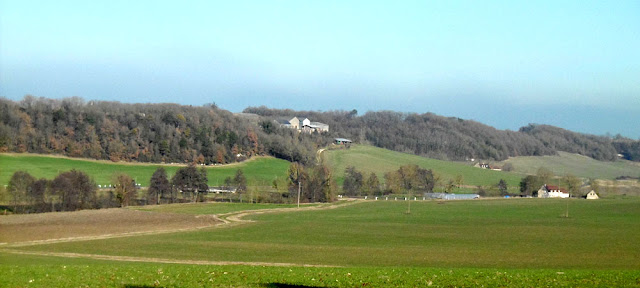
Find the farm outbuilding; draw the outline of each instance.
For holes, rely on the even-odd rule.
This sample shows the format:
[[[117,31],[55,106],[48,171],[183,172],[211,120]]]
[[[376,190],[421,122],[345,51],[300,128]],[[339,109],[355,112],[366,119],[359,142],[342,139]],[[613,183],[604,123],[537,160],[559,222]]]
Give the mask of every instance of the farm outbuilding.
[[[593,190],[592,190],[586,195],[586,199],[599,199],[599,197],[595,191]]]
[[[340,145],[351,144],[352,142],[351,140],[343,138],[335,138],[334,141],[334,143]]]

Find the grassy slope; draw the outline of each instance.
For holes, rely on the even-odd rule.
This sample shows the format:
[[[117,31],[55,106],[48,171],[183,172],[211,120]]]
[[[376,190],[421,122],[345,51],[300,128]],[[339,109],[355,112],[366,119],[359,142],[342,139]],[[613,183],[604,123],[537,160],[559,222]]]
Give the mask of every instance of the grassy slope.
[[[350,149],[334,150],[328,150],[323,153],[324,158],[331,167],[336,175],[339,184],[343,183],[344,175],[344,171],[347,166],[353,166],[367,176],[372,172],[376,173],[379,179],[383,182],[385,173],[397,169],[401,166],[408,164],[415,164],[427,169],[431,169],[441,176],[446,181],[454,178],[458,175],[462,175],[464,179],[464,185],[494,185],[498,183],[500,179],[504,179],[511,186],[517,186],[523,176],[516,173],[486,170],[459,163],[439,160],[422,157],[410,154],[402,153],[366,145],[352,145]]]
[[[121,172],[129,175],[144,186],[148,186],[150,178],[156,169],[163,165],[155,164],[112,163],[103,161],[86,160],[27,154],[0,154],[0,184],[5,186],[15,171],[24,170],[28,172],[34,177],[52,179],[61,172],[73,169],[84,171],[94,178],[97,184],[109,184],[114,173]],[[210,167],[206,168],[210,185],[221,185],[226,177],[232,177],[239,168],[245,173],[250,185],[264,185],[269,186],[275,177],[284,177],[289,165],[287,161],[269,157],[260,157],[246,162],[236,164]],[[180,166],[164,166],[170,178]]]
[[[559,152],[558,156],[529,156],[513,157],[498,164],[511,163],[514,167],[514,171],[526,174],[535,174],[538,168],[545,167],[549,169],[556,175],[564,175],[570,173],[576,176],[585,178],[608,179],[613,179],[619,176],[629,176],[636,177],[640,176],[640,164],[623,160],[612,162],[598,161],[585,156],[563,152]]]
[[[505,268],[542,269],[640,269],[640,249],[637,244],[640,238],[640,199],[590,201],[579,199],[509,199],[466,201],[450,201],[440,204],[436,201],[413,202],[410,214],[406,214],[407,201],[372,201],[332,210],[292,212],[251,216],[257,222],[227,229],[209,229],[185,233],[146,236],[44,245],[22,248],[29,250],[217,261],[253,261],[335,265],[355,267],[433,267],[498,269]],[[567,203],[571,217],[563,219]]]

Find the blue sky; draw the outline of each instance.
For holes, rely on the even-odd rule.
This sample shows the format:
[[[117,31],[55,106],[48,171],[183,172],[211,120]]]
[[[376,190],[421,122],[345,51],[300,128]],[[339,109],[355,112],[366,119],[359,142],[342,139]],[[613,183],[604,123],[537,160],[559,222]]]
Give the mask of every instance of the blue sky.
[[[89,99],[129,102],[172,102],[195,105],[214,102],[222,108],[237,112],[248,106],[266,105],[270,107],[306,110],[386,110],[437,114],[475,120],[498,128],[515,130],[530,123],[549,124],[576,131],[601,135],[618,133],[637,140],[640,136],[640,1],[247,1],[0,1],[0,96],[18,100],[27,94],[53,98],[78,96]]]

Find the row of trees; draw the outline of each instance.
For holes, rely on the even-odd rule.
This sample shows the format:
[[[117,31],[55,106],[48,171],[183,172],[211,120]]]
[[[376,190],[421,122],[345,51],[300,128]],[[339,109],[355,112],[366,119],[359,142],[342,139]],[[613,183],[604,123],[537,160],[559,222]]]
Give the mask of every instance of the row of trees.
[[[416,165],[405,165],[396,170],[388,172],[384,175],[385,183],[383,188],[376,174],[372,172],[366,177],[354,167],[350,166],[345,169],[345,173],[343,185],[343,193],[347,196],[379,196],[385,194],[402,194],[410,192],[432,192],[439,179],[431,170],[422,168]]]
[[[155,171],[150,180],[150,184],[145,195],[139,195],[139,190],[134,180],[129,175],[122,173],[115,173],[112,177],[112,189],[98,194],[97,184],[86,173],[76,170],[61,173],[52,180],[43,178],[36,179],[25,171],[18,171],[13,174],[7,186],[8,201],[14,213],[37,213],[57,211],[73,211],[85,209],[92,209],[116,207],[124,207],[135,204],[139,205],[181,202],[190,202],[203,201],[209,190],[205,168],[197,169],[194,164],[178,169],[170,180],[164,168],[160,167]],[[234,177],[225,181],[227,189],[234,189],[238,193],[245,193],[247,189],[247,180],[242,171],[238,169]]]
[[[614,161],[620,153],[627,159],[640,162],[640,141],[625,138],[619,135],[612,137],[582,134],[547,125],[529,125],[516,131],[501,130],[473,121],[452,117],[444,117],[429,113],[422,114],[385,111],[369,112],[359,117],[356,110],[348,111],[331,111],[325,112],[282,110],[263,107],[249,107],[243,111],[273,118],[296,115],[303,115],[317,121],[329,124],[331,128],[329,134],[333,137],[344,137],[360,143],[371,144],[382,148],[445,160],[464,160],[468,158],[502,160],[514,156],[533,156],[552,155],[562,151],[584,155],[599,160]]]
[[[330,140],[322,135],[301,133],[281,128],[268,122],[261,125],[255,119],[235,115],[212,104],[198,107],[169,104],[126,104],[115,102],[93,101],[87,102],[77,97],[58,100],[26,96],[19,103],[0,97],[0,152],[56,153],[69,156],[122,161],[195,163],[206,164],[238,162],[254,155],[267,154],[288,160],[307,164],[313,161],[317,147],[328,144]]]

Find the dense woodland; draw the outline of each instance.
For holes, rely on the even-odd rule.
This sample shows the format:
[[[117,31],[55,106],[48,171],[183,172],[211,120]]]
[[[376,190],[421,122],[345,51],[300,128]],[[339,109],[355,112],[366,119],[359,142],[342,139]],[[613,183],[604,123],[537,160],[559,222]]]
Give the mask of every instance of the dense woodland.
[[[348,138],[358,143],[365,143],[392,150],[445,160],[463,160],[471,158],[493,160],[502,160],[514,156],[532,156],[553,155],[560,151],[582,154],[598,160],[615,161],[620,153],[628,160],[640,161],[640,141],[625,138],[621,136],[611,137],[582,134],[547,125],[530,125],[522,128],[518,131],[500,130],[474,121],[451,117],[439,116],[431,113],[421,114],[386,111],[370,112],[358,117],[357,110],[320,112],[271,109],[264,107],[251,107],[244,110],[245,113],[254,113],[269,118],[288,116],[307,117],[312,120],[329,124],[331,136]]]
[[[271,109],[264,107],[249,107],[240,115],[218,108],[214,103],[199,107],[171,104],[126,104],[115,102],[93,101],[87,102],[77,97],[57,100],[28,96],[18,102],[0,98],[0,152],[56,153],[74,157],[84,157],[117,161],[166,162],[212,164],[237,162],[256,155],[269,155],[306,165],[314,163],[316,149],[328,144],[335,137],[349,138],[358,143],[370,144],[382,148],[445,160],[463,160],[471,158],[491,160],[502,160],[512,156],[531,156],[552,155],[560,151],[582,154],[598,160],[613,161],[621,154],[628,160],[640,161],[640,141],[619,136],[614,137],[587,135],[547,125],[529,125],[517,131],[501,130],[470,120],[440,116],[430,113],[423,114],[380,111],[358,115],[357,110],[320,112]],[[273,119],[292,116],[307,117],[314,121],[326,123],[331,127],[328,133],[303,133],[280,127]]]
[[[237,162],[259,154],[272,155],[291,161],[310,163],[315,160],[315,152],[318,147],[328,144],[329,139],[315,134],[302,134],[273,125],[264,130],[250,119],[237,116],[212,104],[201,107],[185,106],[174,104],[125,104],[116,102],[86,101],[76,97],[57,100],[27,96],[20,103],[0,98],[0,152],[13,152],[52,153],[70,156],[119,161],[164,162],[211,164]]]

